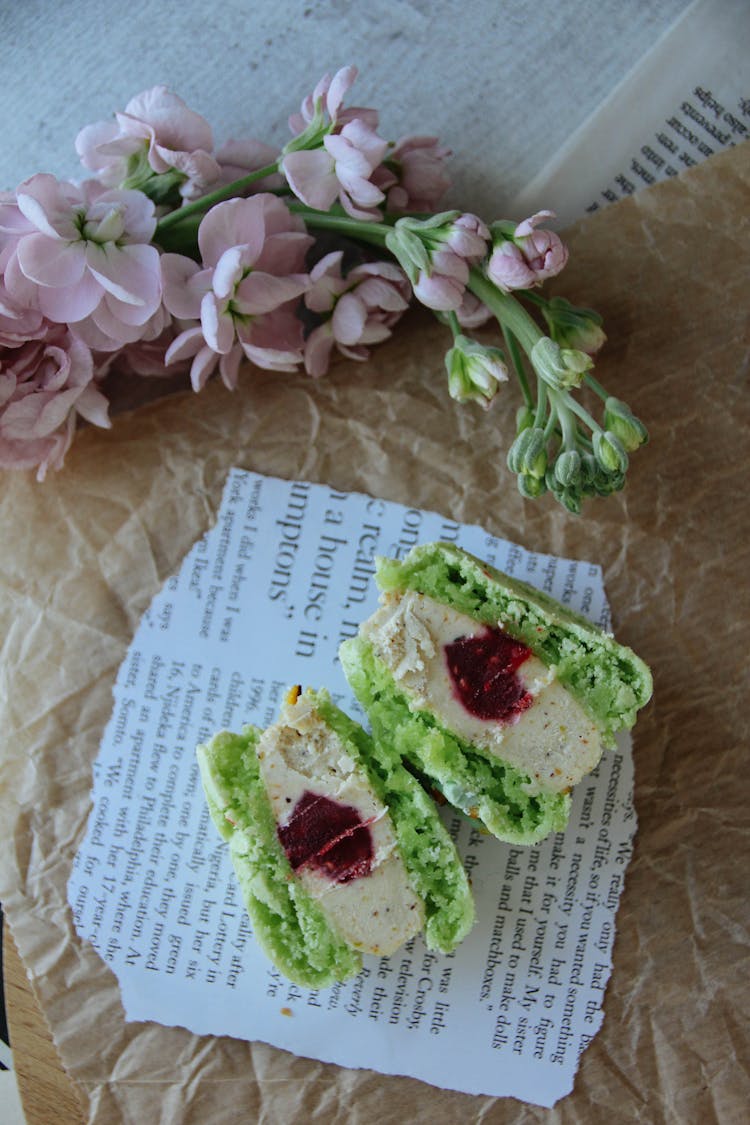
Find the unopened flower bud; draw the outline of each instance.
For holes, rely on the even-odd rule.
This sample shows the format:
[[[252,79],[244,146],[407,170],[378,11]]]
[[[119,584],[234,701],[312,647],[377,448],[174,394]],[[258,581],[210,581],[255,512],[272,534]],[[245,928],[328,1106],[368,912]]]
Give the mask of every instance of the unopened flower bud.
[[[574,306],[563,297],[555,296],[550,299],[542,311],[549,327],[551,338],[563,348],[576,349],[593,356],[606,341],[606,336],[601,327],[603,318],[593,310]]]
[[[555,389],[562,390],[580,386],[586,372],[593,367],[592,359],[583,352],[574,349],[562,348],[549,337],[541,337],[531,349],[530,357],[535,370],[542,379]]]
[[[504,291],[529,288],[538,285],[547,278],[554,276],[562,270],[567,260],[567,250],[557,234],[551,231],[535,229],[542,220],[554,217],[552,212],[542,210],[518,225],[503,220],[493,223],[490,228],[493,242],[493,251],[486,271],[491,281]]]
[[[486,408],[496,393],[501,382],[507,381],[508,375],[502,352],[496,348],[484,346],[462,335],[456,338],[454,345],[446,354],[445,362],[448,373],[448,383],[450,396],[459,402],[476,401]]]
[[[581,457],[578,451],[572,449],[563,451],[558,457],[554,466],[555,479],[565,488],[576,488],[581,480]]]
[[[534,499],[542,495],[547,491],[547,487],[544,476],[540,477],[530,475],[520,474],[517,477],[517,483],[518,489],[522,496],[529,499]]]
[[[608,430],[618,438],[627,452],[633,452],[648,441],[648,431],[641,421],[634,415],[626,403],[613,397],[609,397],[605,403],[604,423]]]
[[[554,469],[547,471],[545,479],[548,488],[558,503],[574,514],[580,514],[583,496],[582,491],[576,486],[565,487],[557,478]]]
[[[606,472],[624,474],[628,466],[628,455],[619,438],[612,432],[608,430],[607,432],[598,431],[593,434],[593,447],[595,456],[599,464]]]
[[[540,479],[544,477],[547,465],[546,443],[543,430],[538,427],[530,427],[522,431],[517,437],[510,448],[507,458],[508,467],[513,473],[528,475]]]

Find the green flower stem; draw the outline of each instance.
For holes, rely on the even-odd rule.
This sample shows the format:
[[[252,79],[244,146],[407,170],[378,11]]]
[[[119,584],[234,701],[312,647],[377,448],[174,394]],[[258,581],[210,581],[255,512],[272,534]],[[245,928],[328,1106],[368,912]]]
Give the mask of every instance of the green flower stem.
[[[602,428],[585,408],[573,398],[571,394],[565,391],[563,400],[566,407],[574,412],[591,429],[592,433],[599,432],[603,432]]]
[[[463,334],[461,327],[455,312],[451,310],[447,315],[448,324],[451,329],[454,339],[455,340]]]
[[[536,414],[534,424],[536,427],[540,427],[544,420],[547,409],[547,384],[537,376],[537,396],[538,400]]]
[[[559,395],[554,392],[551,392],[558,417],[560,421],[562,434],[563,448],[567,450],[575,450],[578,443],[578,429],[574,415]]]
[[[584,375],[584,382],[605,402],[610,396],[606,390],[592,374],[588,373]]]
[[[527,289],[517,290],[518,296],[541,308],[546,308],[550,302],[547,299],[532,290]]]
[[[490,282],[480,270],[473,268],[470,272],[469,289],[491,310],[498,320],[502,328],[507,329],[515,336],[523,349],[529,355],[537,342],[544,334],[530,315],[514,297],[503,292]]]
[[[215,204],[239,195],[250,186],[272,174],[278,172],[279,162],[277,161],[206,195],[171,212],[158,221],[156,231],[155,240],[159,241],[159,234],[193,215],[204,212]]]
[[[335,231],[353,238],[384,248],[386,236],[391,227],[387,219],[382,223],[369,222],[355,219],[345,215],[340,215],[318,211],[301,203],[290,203],[288,208],[292,213],[300,215],[308,228]]]
[[[512,332],[503,326],[502,329],[503,335],[510,358],[523,394],[524,401],[529,409],[533,409],[534,401],[529,387],[521,353],[516,339]]]
[[[549,417],[544,428],[544,439],[545,443],[549,440],[556,431],[559,418],[557,410],[554,401],[551,401],[551,405]]]

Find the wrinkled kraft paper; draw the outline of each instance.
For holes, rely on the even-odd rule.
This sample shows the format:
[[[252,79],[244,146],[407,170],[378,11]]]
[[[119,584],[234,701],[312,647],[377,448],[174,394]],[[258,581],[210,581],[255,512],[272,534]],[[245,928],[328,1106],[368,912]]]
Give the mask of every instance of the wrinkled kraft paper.
[[[576,225],[569,233],[570,264],[553,289],[602,312],[610,339],[597,370],[609,391],[626,399],[649,426],[652,442],[634,457],[625,494],[591,504],[583,518],[572,517],[548,500],[523,502],[504,463],[518,397],[509,386],[489,413],[457,406],[446,396],[441,339],[427,314],[413,313],[366,366],[342,362],[322,381],[248,370],[234,396],[215,382],[200,395],[175,394],[118,418],[111,432],[82,432],[62,473],[39,486],[30,474],[4,477],[0,509],[2,541],[2,847],[0,896],[66,1067],[81,1086],[91,1122],[325,1122],[358,1125],[375,1120],[521,1122],[643,1121],[740,1122],[750,1101],[748,1011],[748,805],[746,675],[742,649],[748,634],[748,321],[750,147],[744,145]],[[622,902],[603,1028],[583,1057],[574,1092],[550,1112],[505,1100],[442,1092],[412,1080],[318,1064],[263,1045],[194,1036],[180,1029],[125,1023],[115,979],[91,947],[75,937],[65,887],[89,809],[92,762],[111,709],[113,677],[144,608],[193,543],[212,523],[227,469],[234,464],[270,474],[316,481],[430,508],[538,550],[602,563],[617,635],[653,666],[656,696],[638,722],[634,740],[639,832]]]

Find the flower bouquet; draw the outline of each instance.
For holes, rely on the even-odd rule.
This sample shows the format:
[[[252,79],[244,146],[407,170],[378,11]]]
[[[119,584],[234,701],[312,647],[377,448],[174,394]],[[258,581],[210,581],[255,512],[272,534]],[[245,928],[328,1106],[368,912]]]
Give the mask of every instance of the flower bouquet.
[[[109,426],[104,376],[149,376],[183,370],[197,393],[215,372],[233,390],[244,360],[268,370],[323,376],[336,353],[357,361],[367,361],[372,346],[386,339],[413,299],[430,309],[446,329],[447,391],[457,402],[488,406],[513,371],[522,397],[507,462],[526,498],[549,492],[570,511],[579,512],[584,498],[618,491],[624,484],[629,455],[648,439],[645,428],[623,401],[608,394],[593,374],[593,356],[606,340],[598,313],[540,293],[541,284],[564,268],[568,252],[558,235],[543,225],[554,215],[545,210],[519,223],[501,220],[487,224],[475,215],[436,208],[449,185],[444,163],[449,153],[433,136],[407,136],[395,143],[380,138],[376,110],[343,105],[357,72],[348,67],[323,78],[290,121],[292,138],[280,152],[256,140],[230,141],[215,152],[210,124],[161,85],[136,96],[112,120],[85,127],[76,138],[76,150],[91,176],[77,185],[39,173],[0,197],[0,468],[37,469],[37,479],[62,466],[79,418],[98,426]],[[495,318],[500,346],[487,346],[469,334]],[[602,402],[598,421],[575,394],[583,386]]]

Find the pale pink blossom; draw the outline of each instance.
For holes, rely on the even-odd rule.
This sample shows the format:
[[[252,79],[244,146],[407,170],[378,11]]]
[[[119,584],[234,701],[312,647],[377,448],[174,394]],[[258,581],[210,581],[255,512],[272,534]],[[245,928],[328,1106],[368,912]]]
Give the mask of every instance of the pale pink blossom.
[[[541,284],[545,279],[559,274],[566,264],[568,252],[564,244],[555,232],[536,228],[543,219],[555,218],[552,211],[540,211],[516,226],[514,230],[503,230],[504,225],[512,228],[512,224],[498,224],[502,239],[496,242],[487,269],[488,277],[503,291],[528,288]]]
[[[37,479],[43,480],[48,469],[60,469],[73,438],[78,415],[96,426],[109,427],[107,400],[94,384],[94,366],[90,350],[63,325],[49,325],[42,339],[32,340],[15,349],[0,348],[0,467],[22,469],[37,467]]]
[[[239,365],[244,356],[265,369],[290,371],[302,363],[302,325],[294,311],[297,300],[308,286],[308,276],[303,272],[305,254],[312,241],[300,220],[290,214],[283,202],[271,194],[259,194],[246,199],[235,199],[213,206],[201,223],[197,236],[203,264],[176,254],[163,254],[164,302],[168,311],[178,319],[195,322],[181,333],[166,352],[167,363],[191,358],[191,379],[194,390],[200,390],[217,365],[224,383],[231,389],[236,385]]]
[[[463,307],[471,267],[481,261],[487,251],[488,229],[482,221],[474,215],[467,213],[456,216],[442,226],[429,231],[430,240],[435,247],[430,254],[430,270],[420,270],[414,285],[415,296],[428,307],[440,311],[456,311]]]
[[[450,150],[440,145],[437,137],[416,135],[402,138],[387,155],[384,162],[377,170],[373,177],[374,181],[386,194],[386,210],[390,212],[401,212],[405,211],[428,212],[436,210],[439,201],[451,185],[444,168],[444,160],[451,155]]]
[[[305,295],[305,304],[310,311],[325,316],[323,322],[313,329],[305,341],[305,367],[309,375],[320,376],[327,371],[333,346],[348,358],[363,361],[369,358],[369,346],[389,338],[393,326],[407,308],[409,301],[409,282],[402,270],[392,263],[382,262],[365,263],[355,267],[343,276],[341,268],[343,252],[338,251],[325,255],[310,272],[310,287]]]
[[[307,205],[321,211],[328,211],[337,199],[352,218],[377,221],[382,217],[376,206],[384,200],[384,194],[370,179],[374,170],[380,164],[388,145],[361,119],[348,122],[339,133],[329,133],[323,139],[321,148],[289,152],[283,158],[281,168],[293,193]]]
[[[0,233],[0,244],[12,245],[4,273],[5,288],[17,303],[36,306],[47,319],[60,323],[81,324],[81,336],[89,323],[116,346],[139,339],[148,320],[157,312],[162,297],[158,250],[150,244],[156,225],[153,203],[139,191],[107,191],[91,180],[78,187],[39,173],[21,185],[16,192],[16,228],[11,235]]]
[[[93,171],[106,186],[121,186],[132,174],[138,174],[138,163],[145,160],[153,173],[162,174],[174,169],[184,177],[179,190],[184,198],[191,199],[200,195],[220,179],[220,168],[212,154],[213,140],[211,127],[203,117],[188,108],[182,99],[161,85],[146,90],[129,101],[124,111],[115,113],[113,122],[101,122],[85,127],[76,138],[76,149],[85,167]]]
[[[376,110],[364,107],[351,107],[345,110],[342,105],[344,97],[353,84],[358,74],[357,68],[351,65],[340,69],[332,78],[329,74],[324,75],[315,87],[314,91],[302,101],[300,112],[289,117],[290,130],[297,136],[317,119],[323,123],[326,116],[331,124],[342,126],[356,119],[361,120],[373,130],[378,128],[378,115]]]

